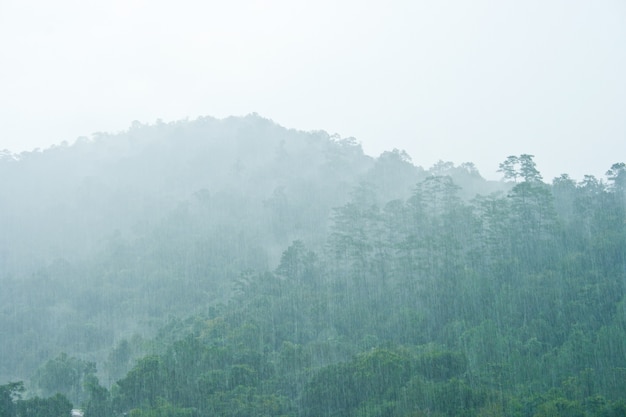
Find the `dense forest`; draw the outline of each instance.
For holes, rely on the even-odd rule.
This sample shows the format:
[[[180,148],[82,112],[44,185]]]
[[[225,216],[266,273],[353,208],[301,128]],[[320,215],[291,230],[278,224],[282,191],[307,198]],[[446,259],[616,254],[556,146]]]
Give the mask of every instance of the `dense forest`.
[[[83,138],[75,143],[19,154],[0,153],[0,416],[68,416],[72,408],[83,408],[86,417],[306,416],[415,417],[425,416],[613,417],[626,416],[626,164],[618,162],[607,168],[606,178],[587,176],[577,182],[566,174],[545,182],[531,154],[505,156],[499,165],[502,181],[486,181],[472,163],[440,162],[427,169],[415,165],[406,153],[395,149],[374,158],[365,155],[355,139],[286,129],[256,115],[239,118],[203,118],[172,123],[134,124],[128,131]]]

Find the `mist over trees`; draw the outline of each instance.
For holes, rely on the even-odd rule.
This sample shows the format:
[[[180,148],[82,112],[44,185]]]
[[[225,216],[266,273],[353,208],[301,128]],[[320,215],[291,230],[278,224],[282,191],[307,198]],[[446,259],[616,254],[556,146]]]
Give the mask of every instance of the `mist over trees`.
[[[458,165],[443,161],[427,169],[415,165],[405,152],[393,149],[374,158],[365,155],[356,141],[322,133],[289,130],[256,115],[221,120],[212,118],[148,125],[136,123],[126,132],[96,135],[42,151],[0,155],[0,416],[68,414],[72,406],[83,408],[86,416],[154,416],[622,416],[626,411],[626,167],[621,161],[607,168],[606,178],[586,176],[579,182],[564,174],[546,183],[530,154],[504,156],[500,168],[503,181],[485,181],[471,161]]]

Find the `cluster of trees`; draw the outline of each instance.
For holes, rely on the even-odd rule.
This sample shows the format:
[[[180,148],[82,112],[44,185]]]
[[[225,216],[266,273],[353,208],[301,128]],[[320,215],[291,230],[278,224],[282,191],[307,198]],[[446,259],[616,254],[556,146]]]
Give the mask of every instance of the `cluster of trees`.
[[[471,164],[439,163],[427,171],[412,164],[407,154],[397,150],[386,152],[376,159],[364,155],[359,145],[352,139],[341,139],[322,132],[300,132],[286,129],[252,114],[244,118],[214,119],[210,118],[152,125],[134,124],[129,131],[113,135],[102,134],[42,151],[0,155],[0,245],[0,326],[3,342],[0,358],[0,382],[29,379],[40,366],[63,352],[97,364],[99,377],[109,385],[128,371],[129,361],[117,361],[109,352],[124,338],[132,339],[130,358],[144,351],[142,339],[149,338],[171,314],[182,317],[206,310],[206,306],[226,302],[232,297],[233,283],[243,271],[271,270],[279,262],[282,251],[294,240],[300,239],[317,252],[325,247],[334,208],[347,203],[352,187],[364,180],[376,186],[380,203],[409,196],[415,184],[432,173],[447,174],[466,187],[464,197],[504,187],[501,183],[485,181]]]
[[[0,156],[0,282],[0,326],[3,342],[0,358],[0,382],[29,378],[40,365],[64,352],[98,364],[107,381],[120,377],[121,368],[108,358],[110,349],[123,337],[151,335],[171,314],[184,316],[230,298],[233,280],[244,270],[263,270],[276,263],[282,251],[292,239],[305,237],[310,244],[323,244],[332,207],[343,204],[348,187],[375,165],[353,141],[334,138],[324,132],[307,133],[288,130],[260,117],[252,116],[220,120],[209,118],[165,124],[146,125],[134,124],[129,131],[114,135],[98,134],[93,137],[42,151]]]
[[[165,351],[143,359],[111,392],[110,405],[119,412],[128,409],[150,414],[165,406],[196,415],[409,416],[419,415],[618,416],[626,412],[626,315],[624,293],[626,280],[624,186],[626,170],[622,164],[613,165],[607,185],[587,178],[578,184],[563,175],[551,185],[544,184],[529,155],[517,157],[528,166],[515,169],[519,180],[506,195],[491,195],[466,202],[458,197],[458,188],[448,176],[431,176],[421,181],[407,200],[393,200],[380,208],[374,188],[363,185],[355,189],[351,201],[336,209],[327,246],[317,254],[298,240],[284,251],[279,266],[272,272],[241,276],[233,302],[209,314],[173,324],[163,332]],[[153,388],[146,388],[145,380],[155,381]]]
[[[271,173],[263,161],[252,162],[233,151],[234,177],[254,165],[254,176],[266,175],[254,191],[242,188],[251,179],[229,181],[232,192],[210,191],[201,183],[159,218],[106,240],[105,248],[87,261],[56,261],[26,277],[14,271],[4,281],[3,328],[15,335],[32,325],[39,326],[26,338],[46,348],[29,353],[12,368],[4,362],[4,376],[27,372],[30,398],[60,395],[85,409],[85,417],[129,414],[133,416],[524,416],[623,416],[626,409],[626,164],[613,164],[604,181],[588,175],[578,183],[565,174],[546,184],[530,155],[509,156],[500,166],[505,182],[491,183],[482,179],[473,165],[440,163],[428,170],[415,167],[404,152],[388,152],[373,160],[365,158],[354,143],[317,135],[300,136],[300,154],[285,140],[272,149]],[[47,290],[33,296],[48,320],[78,319],[82,327],[67,328],[46,344],[37,333],[49,331],[21,300],[33,299],[23,291],[33,281]],[[274,125],[252,118],[227,128],[239,132],[254,126],[289,136]],[[11,383],[1,391],[14,416],[21,404]],[[309,174],[286,180],[288,173],[295,172],[294,162]],[[49,293],[65,296],[65,303],[50,303]],[[333,168],[331,177],[317,172]],[[332,174],[341,180],[332,186]]]
[[[109,389],[99,387],[99,396],[86,400],[88,414],[178,415],[393,416],[621,416],[626,410],[626,363],[625,256],[624,165],[615,164],[608,185],[595,182],[597,194],[589,200],[589,177],[577,184],[563,176],[549,186],[541,181],[538,171],[515,184],[507,195],[492,195],[464,203],[450,177],[430,176],[419,183],[410,197],[378,206],[375,189],[364,185],[356,189],[350,202],[336,209],[327,245],[318,254],[297,240],[285,250],[275,271],[241,275],[232,302],[185,320],[173,320],[154,340],[153,353],[139,360],[132,370]]]
[[[47,398],[41,398],[36,396],[28,399],[21,399],[25,389],[23,382],[14,382],[3,385],[0,385],[0,416],[5,417],[68,417],[72,409],[72,403],[63,395],[59,393]]]

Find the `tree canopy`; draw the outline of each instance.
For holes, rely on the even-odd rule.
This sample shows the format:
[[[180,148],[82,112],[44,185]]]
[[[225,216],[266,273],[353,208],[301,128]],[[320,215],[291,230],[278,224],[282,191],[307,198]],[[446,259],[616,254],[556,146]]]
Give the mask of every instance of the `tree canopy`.
[[[578,182],[565,174],[546,184],[530,154],[507,157],[501,165],[503,182],[485,181],[473,165],[441,162],[429,169],[417,167],[403,151],[386,152],[378,158],[366,157],[354,140],[342,140],[322,132],[292,132],[257,116],[220,120],[208,118],[171,124],[139,125],[117,135],[103,135],[65,147],[0,160],[0,174],[11,179],[0,192],[1,232],[0,327],[3,341],[0,358],[0,416],[67,415],[73,406],[83,408],[86,417],[115,415],[150,416],[621,416],[626,412],[626,204],[624,163],[612,164],[603,180],[589,175]]]

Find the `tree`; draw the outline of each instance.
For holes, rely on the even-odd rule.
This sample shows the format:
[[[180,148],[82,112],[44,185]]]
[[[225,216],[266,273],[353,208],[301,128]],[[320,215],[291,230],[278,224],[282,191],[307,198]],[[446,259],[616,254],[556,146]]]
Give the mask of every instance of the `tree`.
[[[316,274],[316,268],[315,264],[317,260],[315,253],[307,249],[302,241],[296,240],[284,251],[281,257],[280,263],[276,270],[276,274],[282,277],[302,283],[312,284]]]
[[[21,400],[17,402],[17,410],[16,417],[68,417],[73,407],[72,403],[63,394],[58,393],[53,396],[48,398],[44,398],[36,397],[25,400]]]
[[[506,160],[500,164],[498,172],[502,172],[505,179],[513,179],[513,181],[517,183],[517,179],[521,178],[526,182],[541,182],[542,177],[536,167],[536,165],[533,159],[535,155],[526,154],[522,154],[518,156],[508,156]]]
[[[626,164],[622,162],[613,164],[610,169],[606,173],[608,179],[612,185],[612,189],[618,192],[622,192],[626,191]]]
[[[37,392],[41,395],[45,397],[59,393],[66,395],[73,402],[79,404],[86,400],[86,395],[83,384],[87,376],[96,374],[96,367],[95,363],[68,356],[66,353],[61,353],[59,356],[46,362],[43,366],[38,369],[32,379],[33,385],[37,388]]]
[[[576,197],[576,182],[567,174],[562,174],[562,175],[553,179],[552,186],[552,191],[555,202],[555,208],[562,222],[568,225],[574,220],[574,204]]]
[[[516,183],[518,178],[519,174],[516,168],[519,162],[519,158],[516,156],[508,156],[506,160],[499,164],[499,168],[498,172],[502,172],[506,181],[511,179]]]
[[[131,410],[128,417],[195,417],[199,415],[198,411],[193,408],[187,408],[177,407],[164,400],[160,399],[158,405],[152,408],[146,409],[139,408]]]
[[[524,180],[526,182],[542,182],[542,177],[539,172],[536,168],[536,165],[533,159],[535,155],[521,154],[518,159],[520,167],[519,168],[520,175]]]
[[[609,188],[614,194],[616,209],[619,213],[618,216],[622,218],[622,224],[626,224],[626,164],[622,162],[613,164],[606,174],[610,184]]]
[[[531,268],[535,268],[541,265],[543,260],[551,259],[551,252],[555,246],[550,241],[555,238],[558,223],[554,203],[554,198],[547,185],[542,182],[542,177],[537,169],[532,155],[523,154],[519,156],[511,156],[501,164],[501,169],[505,174],[505,178],[523,178],[522,182],[516,183],[509,195],[511,209],[510,226],[510,236],[513,250],[517,259],[522,260]]]
[[[90,375],[85,382],[85,388],[87,392],[87,398],[85,406],[85,415],[88,417],[108,417],[113,414],[111,400],[109,391],[104,387],[100,385],[98,379],[94,375]]]
[[[66,417],[70,415],[70,411],[73,407],[71,402],[63,395],[58,393],[48,398],[35,397],[27,399],[22,399],[22,394],[26,391],[23,382],[11,382],[0,386],[0,417]]]
[[[118,346],[111,350],[106,363],[106,367],[109,375],[109,380],[112,382],[122,378],[127,371],[128,371],[131,364],[132,354],[132,348],[130,342],[126,339],[121,340],[118,345]]]
[[[118,411],[123,412],[133,408],[144,406],[151,407],[157,406],[158,399],[164,397],[166,389],[168,385],[166,374],[161,357],[154,355],[150,355],[140,360],[134,368],[128,373],[126,377],[117,383],[120,389],[120,393],[114,406]]]
[[[16,415],[15,401],[20,399],[22,394],[25,390],[23,382],[10,382],[4,385],[0,385],[0,417],[12,417]]]

